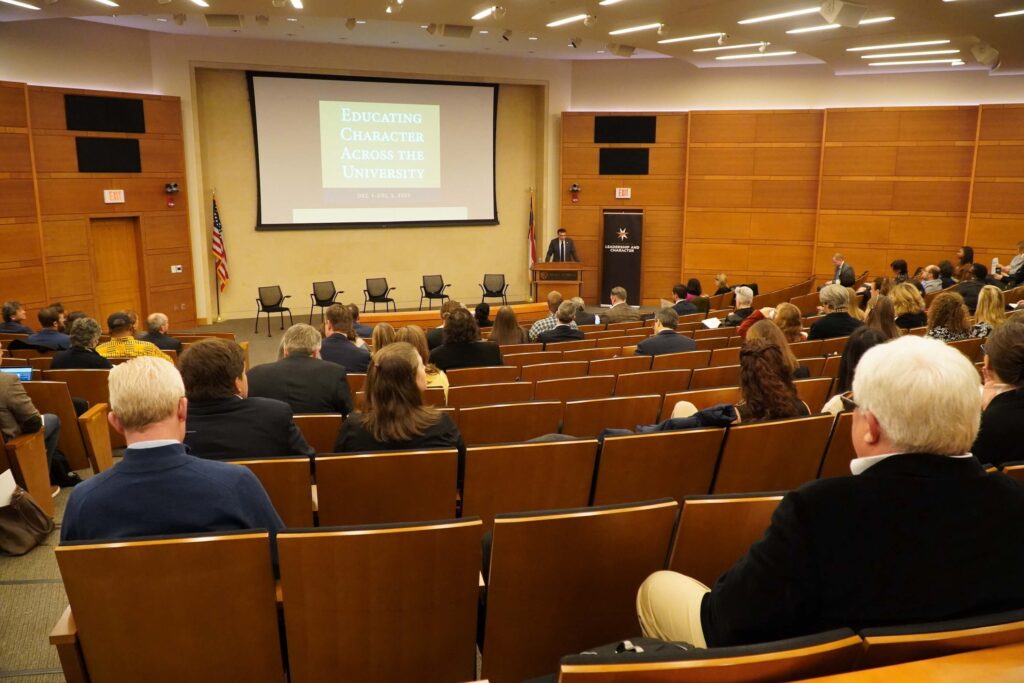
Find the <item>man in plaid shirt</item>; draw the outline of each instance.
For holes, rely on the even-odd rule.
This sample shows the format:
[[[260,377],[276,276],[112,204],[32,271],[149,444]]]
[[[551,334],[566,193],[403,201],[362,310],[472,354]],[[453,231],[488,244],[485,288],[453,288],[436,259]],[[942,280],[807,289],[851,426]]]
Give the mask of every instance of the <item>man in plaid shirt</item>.
[[[535,342],[540,334],[546,331],[553,330],[559,323],[556,317],[556,312],[564,299],[558,291],[551,291],[547,297],[547,303],[550,312],[548,317],[542,319],[535,322],[531,327],[529,331],[529,337],[531,342]],[[575,322],[571,322],[571,327],[575,329],[577,326]]]
[[[107,358],[133,358],[143,356],[149,356],[161,358],[170,362],[170,358],[152,343],[134,339],[133,335],[134,329],[133,323],[130,315],[124,312],[116,312],[108,316],[107,322],[111,340],[96,347],[96,352]]]

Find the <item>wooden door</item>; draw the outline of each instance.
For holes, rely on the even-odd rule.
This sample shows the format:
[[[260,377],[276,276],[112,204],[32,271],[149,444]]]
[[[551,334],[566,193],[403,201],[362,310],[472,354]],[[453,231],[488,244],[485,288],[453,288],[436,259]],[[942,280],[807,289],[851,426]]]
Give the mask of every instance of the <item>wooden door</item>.
[[[138,251],[137,218],[114,218],[90,219],[91,260],[92,275],[95,289],[98,318],[102,323],[111,312],[131,309],[142,317]]]

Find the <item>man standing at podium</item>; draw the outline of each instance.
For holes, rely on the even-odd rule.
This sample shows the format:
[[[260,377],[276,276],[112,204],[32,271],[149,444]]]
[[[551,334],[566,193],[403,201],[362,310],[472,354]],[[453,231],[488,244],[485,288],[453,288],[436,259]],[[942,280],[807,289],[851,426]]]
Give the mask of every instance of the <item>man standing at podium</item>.
[[[557,237],[550,242],[545,261],[564,262],[580,262],[576,253],[573,240],[567,237],[567,231],[563,228],[559,228],[557,232]]]

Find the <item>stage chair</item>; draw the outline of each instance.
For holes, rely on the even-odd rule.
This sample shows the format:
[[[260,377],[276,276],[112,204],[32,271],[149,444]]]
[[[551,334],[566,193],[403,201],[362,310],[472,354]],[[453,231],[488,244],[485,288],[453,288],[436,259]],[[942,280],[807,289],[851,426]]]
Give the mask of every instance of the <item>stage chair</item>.
[[[541,380],[556,379],[587,376],[591,362],[586,361],[571,361],[567,362],[548,362],[521,366],[520,381],[528,381],[535,382]]]
[[[315,307],[320,307],[323,320],[324,309],[336,303],[337,296],[345,292],[336,290],[333,281],[312,282],[311,305],[308,324],[312,325],[312,321],[313,311]]]
[[[594,349],[597,341],[593,339],[585,339],[581,340],[577,340],[558,342],[552,342],[544,345],[545,351],[558,351],[562,352],[571,351],[577,351],[583,349]]]
[[[683,502],[681,515],[669,568],[698,580],[711,588],[719,577],[745,555],[751,545],[762,537],[769,526],[771,518],[784,494],[780,492],[762,493],[688,496]]]
[[[742,493],[756,491],[781,491],[794,489],[807,482],[815,479],[820,468],[834,419],[831,414],[731,426],[727,435],[712,493]]]
[[[852,436],[852,425],[853,413],[848,411],[838,414],[817,478],[824,478],[842,476],[847,476],[851,474],[849,463],[857,457],[851,440]]]
[[[425,524],[396,524],[286,532],[278,534],[285,632],[287,637],[290,681],[294,683],[337,681],[410,681],[441,683],[471,680],[475,675],[477,611],[481,557],[481,522],[477,519],[447,519]]]
[[[658,394],[638,396],[618,397],[567,402],[564,409],[562,433],[578,437],[596,437],[604,428],[613,428],[634,429],[638,425],[652,424],[656,422],[662,399]]]
[[[92,542],[58,545],[55,552],[70,606],[49,636],[51,644],[56,645],[67,681],[146,681],[150,683],[216,683],[229,680],[250,683],[280,683],[285,679],[268,533],[247,531],[100,543]]]
[[[538,352],[543,350],[543,344],[539,343],[527,343],[523,344],[500,345],[500,350],[503,357],[508,354],[514,354],[530,352]]]
[[[615,396],[628,396],[652,394],[663,394],[685,390],[689,385],[693,370],[656,370],[631,373],[618,374],[615,389]]]
[[[4,461],[0,462],[0,472],[10,469],[18,485],[25,490],[48,516],[54,517],[55,509],[49,477],[49,470],[43,429],[34,433],[21,435],[4,443]]]
[[[393,451],[347,455],[318,456],[315,460],[319,522],[321,526],[391,523],[443,519],[454,516],[457,488],[458,453],[455,449],[425,451]]]
[[[533,397],[534,385],[530,382],[513,382],[507,383],[482,384],[451,386],[448,392],[447,405],[454,407],[463,407],[484,405],[500,403],[510,403],[530,401]]]
[[[710,360],[712,350],[701,350],[699,351],[685,352],[657,355],[653,356],[652,367],[653,370],[671,369],[693,369],[707,367]]]
[[[617,375],[625,373],[640,372],[650,370],[652,357],[644,355],[638,356],[634,355],[608,359],[591,361],[588,370],[588,374],[595,375],[601,375],[610,374]]]
[[[592,439],[583,440],[473,447],[467,450],[463,494],[462,516],[480,517],[485,531],[491,530],[496,514],[573,507],[585,507],[589,501],[598,442]]]
[[[700,351],[728,348],[729,338],[725,337],[709,337],[711,338],[695,339],[696,349]]]
[[[615,357],[621,354],[621,347],[607,347],[605,348],[594,348],[563,351],[562,360],[566,362],[583,360],[586,361],[601,360]]]
[[[419,310],[422,310],[422,302],[425,297],[428,301],[428,311],[432,306],[432,300],[440,300],[443,304],[443,300],[450,298],[444,291],[452,285],[445,284],[442,275],[423,275],[420,295]]]
[[[715,468],[725,435],[725,429],[694,429],[641,435],[609,437],[604,440],[601,450],[592,504],[603,505],[666,497],[678,500],[693,494],[705,494],[710,490]]]
[[[699,389],[729,386],[738,386],[740,378],[740,365],[728,365],[715,367],[699,368],[694,370],[690,385],[690,389]]]
[[[539,351],[537,352],[519,353],[506,355],[502,353],[502,360],[505,365],[519,367],[544,363],[555,363],[562,360],[562,351]]]
[[[624,336],[610,337],[596,340],[596,348],[619,347],[638,344],[647,338],[647,335],[633,335],[629,336],[623,335]]]
[[[742,400],[742,396],[738,386],[694,390],[665,394],[659,420],[669,419],[677,402],[684,401],[692,403],[699,411],[709,407],[722,404],[736,404]]]
[[[562,414],[562,403],[554,401],[535,401],[530,403],[506,404],[465,408],[459,409],[459,428],[466,446],[516,442],[520,442],[548,434],[557,433]]]
[[[391,292],[398,288],[388,286],[387,278],[367,278],[365,281],[367,287],[363,290],[364,294],[364,302],[362,310],[366,313],[366,307],[368,303],[372,303],[374,313],[378,303],[385,303],[386,311],[393,307],[397,312],[397,306],[394,299],[390,297]]]
[[[797,391],[798,396],[808,407],[811,414],[820,413],[825,403],[830,396],[829,392],[834,381],[830,378],[811,377],[813,378],[796,380],[793,383]]]
[[[451,369],[446,372],[450,387],[481,384],[506,383],[516,382],[519,374],[519,367],[511,364],[501,366],[493,366]]]
[[[96,475],[114,466],[113,456],[108,427],[108,416],[110,409],[108,405],[103,402],[92,407],[76,419],[87,451],[90,466]],[[71,430],[69,424],[67,429]]]
[[[295,414],[293,419],[306,441],[317,453],[334,453],[334,447],[343,419],[340,414]]]
[[[731,365],[737,365],[739,362],[741,340],[740,345],[732,346],[713,350],[709,364],[710,367],[717,367]]]
[[[314,523],[310,459],[305,457],[234,459],[227,462],[246,467],[256,475],[266,491],[275,509],[287,527],[302,528],[312,527]]]
[[[574,377],[537,381],[534,385],[534,400],[569,401],[612,397],[617,379],[612,375],[599,375],[597,376]]]
[[[290,308],[284,306],[285,300],[291,296],[282,294],[281,286],[274,286],[258,287],[258,296],[256,300],[258,306],[255,325],[254,333],[258,333],[259,318],[262,313],[266,313],[268,322],[267,333],[267,337],[271,336],[270,314],[277,311],[280,315],[281,321],[281,329],[284,330],[284,313],[288,311],[290,325],[294,324]]]
[[[494,683],[515,683],[554,671],[563,655],[637,632],[636,595],[638,587],[650,573],[664,568],[679,507],[675,501],[662,499],[629,505],[544,511],[530,514],[500,514],[495,518],[487,585],[482,677]]]
[[[39,381],[21,382],[36,409],[41,413],[51,413],[58,416],[62,426],[59,437],[59,447],[66,457],[72,470],[85,469],[91,465],[81,431],[73,426],[79,422],[75,411],[68,385],[63,381]],[[104,431],[109,429],[104,421],[103,425]],[[107,441],[111,441],[108,432]],[[52,359],[38,359],[51,361]]]
[[[485,302],[485,298],[500,298],[504,305],[508,305],[507,297],[507,293],[509,286],[506,282],[504,274],[484,274],[483,281],[480,285],[482,292],[481,303]]]
[[[793,352],[796,358],[801,359],[823,356],[824,352],[822,350],[823,340],[815,340],[795,343],[790,344],[790,348]]]

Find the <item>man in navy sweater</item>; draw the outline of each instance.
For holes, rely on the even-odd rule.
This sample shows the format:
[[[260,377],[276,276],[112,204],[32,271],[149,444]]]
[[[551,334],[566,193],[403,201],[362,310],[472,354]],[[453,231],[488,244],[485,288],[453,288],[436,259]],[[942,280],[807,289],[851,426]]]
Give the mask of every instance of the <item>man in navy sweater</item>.
[[[246,467],[197,458],[187,453],[183,444],[188,407],[182,378],[172,364],[156,357],[141,357],[114,367],[109,378],[111,411],[109,421],[126,439],[128,445],[121,463],[77,486],[67,505],[61,531],[61,541],[78,541],[265,528],[273,534],[284,526],[258,479]]]

